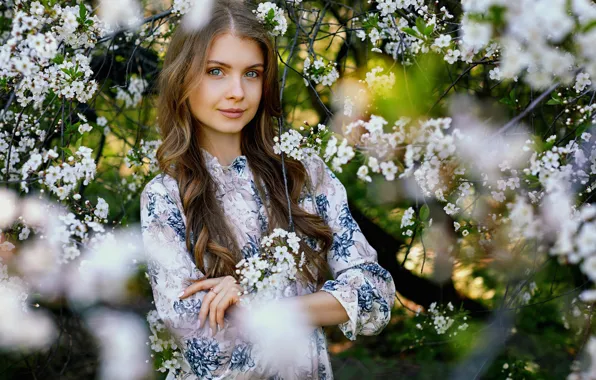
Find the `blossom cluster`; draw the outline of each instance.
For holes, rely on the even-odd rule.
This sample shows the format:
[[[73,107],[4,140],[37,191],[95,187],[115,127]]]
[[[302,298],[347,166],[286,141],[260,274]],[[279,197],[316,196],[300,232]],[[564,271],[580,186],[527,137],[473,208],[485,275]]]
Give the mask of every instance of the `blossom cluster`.
[[[67,157],[65,162],[59,161],[50,166],[49,162],[59,158],[60,156],[53,148],[39,153],[33,151],[30,158],[23,165],[21,170],[22,186],[24,190],[28,189],[25,181],[31,173],[35,173],[38,179],[38,182],[46,187],[62,201],[73,192],[81,181],[86,185],[94,178],[96,170],[96,165],[93,157],[91,157],[92,149],[81,145],[78,150],[71,156]]]
[[[148,178],[152,177],[159,172],[159,166],[156,155],[157,149],[161,144],[161,140],[148,140],[150,141],[141,140],[138,147],[134,147],[128,150],[126,157],[123,159],[126,166],[133,169],[129,176],[121,178],[122,191],[126,194],[126,200],[131,200],[134,194],[138,192],[146,182]]]
[[[4,179],[11,181],[21,181],[21,170],[17,167],[24,161],[30,159],[31,151],[39,140],[44,140],[47,135],[46,131],[35,117],[24,113],[20,115],[11,110],[7,110],[6,112],[0,111],[0,172]],[[14,133],[2,127],[14,125],[18,119],[20,122],[21,128]]]
[[[151,310],[146,317],[151,334],[146,344],[150,347],[152,353],[151,356],[157,371],[164,373],[168,371],[176,372],[185,366],[185,362],[181,352],[174,340],[171,336],[162,320],[160,319],[156,310]]]
[[[444,306],[439,306],[436,302],[432,302],[427,312],[426,318],[420,323],[415,326],[420,330],[429,329],[438,335],[443,335],[447,334],[450,337],[456,336],[460,331],[465,331],[469,327],[465,313],[455,311],[451,302]]]
[[[245,295],[250,295],[249,298],[242,298],[242,303],[249,304],[256,299],[260,301],[277,299],[286,296],[290,286],[305,263],[305,257],[304,252],[300,252],[300,238],[293,232],[289,232],[280,228],[275,228],[271,234],[263,237],[260,243],[261,248],[258,255],[242,259],[236,266],[236,272],[239,276]]]
[[[415,214],[413,207],[409,207],[404,213],[402,217],[401,222],[400,228],[403,229],[407,229],[402,233],[407,236],[412,236],[413,232],[411,228],[409,227],[415,225],[416,221]]]
[[[73,49],[90,48],[94,47],[98,39],[106,31],[97,16],[89,16],[90,10],[84,5],[64,6],[56,4],[51,8],[47,8],[37,0],[28,4],[23,4],[9,10],[8,17],[13,19],[10,37],[0,48],[0,78],[7,80],[9,85],[15,87],[18,101],[23,105],[33,101],[36,107],[40,107],[46,97],[52,92],[67,99],[76,99],[80,102],[87,102],[97,89],[97,84],[91,77],[89,66],[89,58],[79,53],[71,53],[65,49],[66,54],[59,53],[58,48],[61,43]]]
[[[334,62],[327,61],[321,57],[318,57],[312,64],[309,56],[304,60],[303,67],[303,72],[305,85],[309,87],[309,79],[317,84],[321,84],[325,86],[332,86],[339,78],[339,73],[336,68],[337,64]]]
[[[562,0],[507,2],[492,0],[479,2],[471,1],[463,3],[463,13],[458,34],[453,34],[453,15],[443,6],[438,10],[419,0],[404,2],[389,0],[377,2],[375,9],[369,12],[360,20],[356,35],[363,41],[370,41],[373,51],[387,54],[406,65],[413,64],[414,56],[432,51],[442,54],[447,63],[453,65],[460,61],[469,63],[483,59],[500,60],[498,66],[493,69],[490,76],[492,80],[512,79],[517,81],[521,75],[532,88],[543,89],[558,81],[566,85],[573,85],[579,91],[592,83],[588,78],[596,76],[596,56],[591,48],[596,40],[596,29],[590,27],[596,18],[596,5],[587,0],[573,0],[568,13],[566,3]],[[494,17],[486,17],[492,10],[507,15],[500,25]],[[416,19],[404,17],[404,12],[409,6]]]
[[[394,87],[396,81],[395,74],[391,71],[388,75],[382,74],[385,69],[377,65],[369,72],[367,72],[364,81],[376,96],[389,96],[393,87]]]
[[[318,124],[315,129],[306,122],[298,128],[301,131],[309,130],[305,136],[295,129],[291,129],[281,135],[281,138],[275,135],[273,149],[276,154],[281,154],[282,152],[292,158],[298,160],[303,160],[307,155],[320,153],[321,146],[327,137],[329,131],[326,126],[322,124]]]
[[[272,36],[282,36],[286,33],[287,29],[287,21],[283,13],[283,10],[274,3],[272,2],[264,2],[259,4],[257,10],[252,10],[258,20],[262,23]]]
[[[342,166],[348,163],[355,155],[354,149],[348,143],[347,139],[343,139],[340,144],[338,138],[334,135],[332,135],[327,142],[324,152],[324,160],[328,162],[331,160],[332,169],[338,172],[343,172]]]
[[[148,85],[147,80],[133,76],[130,79],[128,86],[126,90],[119,88],[117,89],[116,100],[122,100],[127,108],[131,108],[137,106],[141,102],[143,94]]]

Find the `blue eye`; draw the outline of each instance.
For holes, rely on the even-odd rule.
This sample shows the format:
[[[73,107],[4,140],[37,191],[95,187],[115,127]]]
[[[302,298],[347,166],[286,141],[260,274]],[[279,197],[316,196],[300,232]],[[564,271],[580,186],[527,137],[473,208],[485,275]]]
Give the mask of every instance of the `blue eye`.
[[[251,76],[249,75],[250,78],[257,78],[259,75],[260,74],[256,71],[251,71],[247,72],[247,75],[252,73],[253,74],[255,75],[253,76]]]
[[[216,73],[217,72],[221,73],[221,69],[217,68],[213,68],[213,69],[208,70],[208,74],[212,75],[216,75],[216,76],[220,74]]]

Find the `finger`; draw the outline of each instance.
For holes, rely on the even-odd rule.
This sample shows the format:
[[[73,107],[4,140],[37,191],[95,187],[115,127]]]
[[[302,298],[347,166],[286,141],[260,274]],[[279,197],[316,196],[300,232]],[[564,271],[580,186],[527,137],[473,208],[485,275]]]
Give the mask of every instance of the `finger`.
[[[185,289],[183,291],[179,297],[181,299],[187,298],[187,297],[200,291],[209,289],[219,284],[222,280],[221,276],[220,278],[212,278],[199,281],[192,284]]]
[[[227,312],[228,308],[234,304],[234,295],[238,291],[233,287],[229,287],[231,288],[226,289],[224,295],[222,299],[219,303],[216,308],[216,317],[215,315],[217,325],[221,328],[224,328],[225,323],[224,320],[225,313]]]
[[[220,303],[223,298],[225,294],[226,293],[222,291],[221,293],[217,294],[213,301],[210,303],[209,308],[209,323],[213,333],[214,337],[217,332],[217,327],[216,316],[218,304]],[[209,292],[212,293],[214,292]]]
[[[224,297],[217,307],[216,321],[218,325],[223,329],[225,325],[224,315],[225,316],[235,304],[239,302],[241,293],[241,286],[235,284],[228,288]]]
[[[204,295],[201,305],[199,313],[199,327],[202,328],[207,318],[209,311],[210,305],[216,296],[215,292],[211,292],[211,291]]]

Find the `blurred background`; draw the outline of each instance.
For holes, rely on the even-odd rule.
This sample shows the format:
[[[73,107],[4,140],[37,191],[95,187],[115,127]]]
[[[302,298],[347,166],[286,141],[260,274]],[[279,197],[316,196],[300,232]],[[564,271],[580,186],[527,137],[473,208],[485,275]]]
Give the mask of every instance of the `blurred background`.
[[[351,342],[336,328],[326,328],[336,379],[398,378],[511,379],[594,378],[591,358],[596,349],[592,336],[593,281],[596,276],[596,226],[593,199],[596,153],[592,136],[594,88],[590,78],[596,71],[596,9],[591,1],[377,1],[294,1],[276,1],[270,11],[257,13],[266,25],[279,26],[274,37],[278,47],[285,129],[294,128],[307,136],[311,127],[323,124],[332,132],[315,145],[347,189],[352,214],[396,284],[397,298],[390,323],[379,336],[361,336]],[[5,1],[0,4],[0,281],[0,379],[165,378],[167,368],[175,367],[176,357],[153,311],[152,297],[139,240],[139,196],[146,183],[157,174],[155,152],[160,143],[155,114],[156,82],[171,33],[182,22],[199,27],[210,5],[206,0]]]

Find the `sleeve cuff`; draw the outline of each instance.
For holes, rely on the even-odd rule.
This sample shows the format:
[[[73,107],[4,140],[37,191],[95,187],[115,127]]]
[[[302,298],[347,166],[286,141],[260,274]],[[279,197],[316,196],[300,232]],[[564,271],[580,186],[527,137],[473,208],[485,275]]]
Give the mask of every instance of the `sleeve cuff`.
[[[353,277],[346,279],[330,280],[326,281],[321,290],[322,290],[334,296],[344,308],[349,318],[349,320],[338,325],[340,329],[348,339],[355,340],[357,335],[358,320],[359,316],[358,303],[358,293],[357,288],[359,284],[353,282],[358,279]]]
[[[357,335],[376,335],[389,323],[391,309],[395,292],[394,284],[388,272],[384,271],[375,274],[378,265],[366,265],[349,269],[339,275],[336,279],[325,282],[321,290],[331,294],[341,303],[350,319],[338,326],[348,339],[355,340]]]

